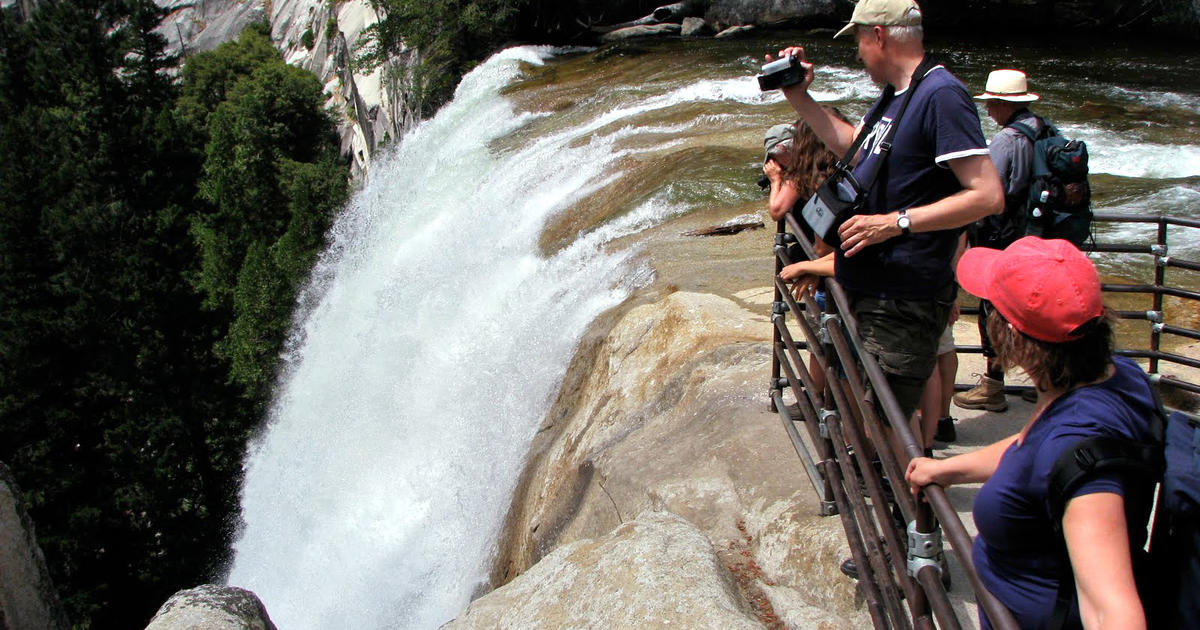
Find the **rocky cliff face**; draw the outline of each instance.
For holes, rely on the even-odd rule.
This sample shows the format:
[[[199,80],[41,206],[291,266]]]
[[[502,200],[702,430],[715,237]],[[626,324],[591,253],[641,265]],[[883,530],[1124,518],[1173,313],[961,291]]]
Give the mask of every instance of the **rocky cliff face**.
[[[68,624],[53,585],[42,553],[36,542],[34,526],[21,501],[19,491],[9,469],[0,462],[0,630],[56,630],[68,628]]]
[[[416,122],[416,110],[405,90],[406,78],[410,76],[414,53],[407,53],[369,72],[355,71],[351,63],[355,55],[355,45],[364,30],[380,18],[365,0],[330,2],[326,0],[281,0],[268,3],[263,0],[157,0],[171,12],[157,30],[168,40],[170,50],[187,54],[206,51],[234,38],[250,23],[265,20],[270,22],[272,38],[288,63],[312,71],[325,86],[326,104],[338,118],[343,154],[351,156],[353,177],[360,178],[368,171],[373,156],[378,149],[399,136]]]
[[[515,495],[492,582],[499,585],[527,571],[540,571],[541,562],[561,563],[559,547],[592,544],[627,530],[635,515],[646,511],[671,513],[691,524],[721,560],[720,572],[735,576],[738,596],[761,623],[783,620],[799,627],[859,627],[868,623],[853,606],[853,585],[836,571],[844,542],[838,521],[818,518],[816,500],[778,417],[767,411],[764,378],[769,360],[771,327],[764,306],[751,312],[732,300],[708,294],[679,292],[631,310],[581,349],[559,399],[534,441],[527,468]],[[496,599],[510,598],[528,588],[521,579],[497,590]],[[747,303],[771,299],[770,291],[765,288],[745,297]],[[593,577],[609,588],[620,588],[609,576],[597,572]],[[478,604],[463,619],[470,620],[491,604]],[[537,597],[538,606],[553,606],[555,598]]]

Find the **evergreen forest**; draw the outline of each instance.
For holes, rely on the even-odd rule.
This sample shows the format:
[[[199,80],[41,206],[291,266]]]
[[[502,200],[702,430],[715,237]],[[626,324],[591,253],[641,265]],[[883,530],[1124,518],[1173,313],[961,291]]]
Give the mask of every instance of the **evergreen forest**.
[[[348,195],[348,171],[316,77],[284,63],[263,26],[248,28],[237,41],[181,62],[164,53],[164,39],[152,32],[163,16],[149,0],[60,0],[43,3],[26,22],[12,8],[0,12],[0,458],[14,473],[70,622],[77,628],[140,628],[176,590],[219,578],[237,522],[238,484],[247,441],[263,419],[297,293],[305,282],[331,220]]]

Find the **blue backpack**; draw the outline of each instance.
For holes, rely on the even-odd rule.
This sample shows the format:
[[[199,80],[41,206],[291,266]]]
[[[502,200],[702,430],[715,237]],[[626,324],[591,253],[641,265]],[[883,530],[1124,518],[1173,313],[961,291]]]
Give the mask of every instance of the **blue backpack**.
[[[1026,224],[1025,233],[1048,239],[1055,238],[1067,240],[1080,247],[1091,237],[1092,214],[1090,204],[1091,192],[1087,177],[1089,172],[1087,146],[1081,141],[1068,139],[1060,134],[1057,128],[1047,120],[1037,117],[1041,127],[1040,133],[1026,123],[1014,122],[1007,126],[1019,132],[1033,142],[1033,163],[1024,219]]]

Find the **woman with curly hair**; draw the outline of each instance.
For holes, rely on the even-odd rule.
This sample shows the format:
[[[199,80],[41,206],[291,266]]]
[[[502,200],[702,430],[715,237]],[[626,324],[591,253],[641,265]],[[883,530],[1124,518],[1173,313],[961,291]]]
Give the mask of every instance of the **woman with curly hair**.
[[[1011,611],[1021,628],[1048,628],[1054,619],[1068,628],[1145,628],[1144,613],[1134,579],[1132,553],[1140,554],[1147,532],[1126,522],[1146,522],[1152,497],[1152,482],[1124,472],[1100,472],[1061,497],[1066,509],[1053,505],[1048,483],[1057,461],[1083,438],[1107,435],[1144,443],[1152,440],[1150,419],[1157,411],[1156,399],[1141,367],[1128,359],[1114,355],[1111,316],[1103,305],[1098,274],[1089,259],[1068,241],[1020,238],[1004,250],[971,248],[962,256],[957,268],[958,281],[965,290],[994,303],[985,325],[1005,368],[1021,367],[1035,383],[1039,395],[1031,416],[1017,434],[973,452],[945,459],[914,458],[905,475],[914,492],[922,486],[983,482],[972,509],[979,532],[971,554],[984,585]],[[982,628],[991,627],[980,609]]]

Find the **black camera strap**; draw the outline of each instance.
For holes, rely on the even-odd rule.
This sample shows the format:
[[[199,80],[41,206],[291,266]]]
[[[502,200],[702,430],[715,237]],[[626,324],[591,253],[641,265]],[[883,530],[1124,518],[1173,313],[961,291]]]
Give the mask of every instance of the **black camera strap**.
[[[895,86],[888,84],[878,106],[871,113],[844,157],[836,163],[835,170],[849,181],[855,192],[855,202],[859,201],[873,186],[892,147],[891,142],[898,128],[899,123],[921,81],[928,72],[938,65],[930,55],[926,55],[915,69],[896,115],[879,147],[880,158],[871,173],[861,183],[852,175],[852,162],[860,147],[884,113],[895,94]]]

